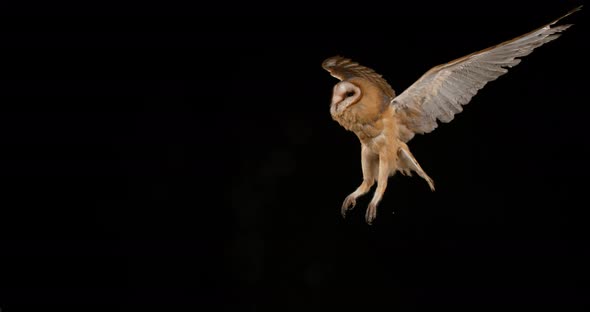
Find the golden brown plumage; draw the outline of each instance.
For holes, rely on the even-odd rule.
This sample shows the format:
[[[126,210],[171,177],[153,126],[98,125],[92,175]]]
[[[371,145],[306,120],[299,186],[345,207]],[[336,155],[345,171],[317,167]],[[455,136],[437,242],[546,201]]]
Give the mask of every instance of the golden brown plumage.
[[[555,39],[571,25],[554,26],[559,20],[581,9],[581,6],[552,22],[531,32],[497,45],[432,68],[406,90],[396,97],[394,90],[381,76],[371,69],[358,64],[349,59],[337,56],[326,59],[321,66],[341,81],[334,87],[330,111],[333,119],[346,129],[355,133],[361,142],[361,160],[363,175],[363,181],[359,187],[345,199],[341,209],[342,215],[355,206],[357,198],[367,193],[377,179],[377,187],[366,212],[366,220],[370,225],[375,218],[378,205],[382,198],[387,185],[388,177],[399,171],[409,176],[413,171],[426,180],[430,187],[434,192],[434,184],[431,178],[425,173],[411,153],[406,143],[417,133],[422,134],[432,132],[437,126],[437,121],[450,122],[455,116],[487,82],[494,80],[505,73],[520,62],[519,58],[530,54],[535,48]]]

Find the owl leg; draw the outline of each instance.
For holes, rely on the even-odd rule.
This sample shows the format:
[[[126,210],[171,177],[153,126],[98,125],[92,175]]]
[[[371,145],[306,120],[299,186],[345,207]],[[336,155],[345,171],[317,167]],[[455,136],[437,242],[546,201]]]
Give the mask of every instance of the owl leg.
[[[352,193],[346,197],[342,206],[341,211],[342,216],[345,217],[348,210],[353,208],[356,204],[356,199],[361,196],[367,193],[370,189],[374,183],[378,165],[378,156],[370,151],[364,146],[362,146],[361,156],[361,160],[363,176],[363,181],[359,187]]]
[[[435,189],[433,180],[427,175],[413,156],[406,145],[401,147],[398,151],[398,156],[399,154],[400,161],[404,167],[414,171],[428,183],[432,191],[436,190]]]
[[[375,191],[374,195],[367,209],[366,214],[366,221],[370,226],[376,217],[377,211],[377,207],[382,198],[387,186],[388,179],[390,175],[391,170],[389,158],[391,158],[386,155],[379,155],[379,166],[377,183],[377,187]]]

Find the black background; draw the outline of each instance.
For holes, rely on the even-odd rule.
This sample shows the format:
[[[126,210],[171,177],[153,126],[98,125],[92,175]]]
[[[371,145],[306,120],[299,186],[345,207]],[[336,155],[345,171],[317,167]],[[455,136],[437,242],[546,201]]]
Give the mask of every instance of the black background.
[[[409,142],[414,155],[438,186],[433,194],[421,178],[392,177],[373,226],[365,225],[364,212],[371,195],[364,197],[347,219],[340,218],[340,202],[361,183],[360,146],[355,136],[330,119],[329,108],[332,87],[337,81],[319,66],[325,58],[340,54],[377,70],[400,93],[430,67],[507,40],[541,26],[578,5],[580,1],[514,2],[438,3],[372,4],[277,4],[271,7],[245,2],[240,5],[217,3],[217,9],[148,6],[76,8],[30,7],[2,22],[1,36],[3,55],[0,72],[2,205],[0,209],[0,307],[4,311],[42,310],[103,311],[295,311],[348,310],[352,311],[513,310],[587,311],[589,304],[588,156],[588,29],[586,8],[563,22],[576,24],[559,39],[537,49],[506,75],[487,85],[454,121]],[[270,8],[274,15],[256,15]]]

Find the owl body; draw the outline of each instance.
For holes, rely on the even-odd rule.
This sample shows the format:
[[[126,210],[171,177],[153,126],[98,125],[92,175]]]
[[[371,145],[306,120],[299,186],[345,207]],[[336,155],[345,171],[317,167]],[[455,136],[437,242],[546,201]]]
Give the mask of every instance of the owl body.
[[[359,187],[345,198],[341,210],[343,217],[348,210],[355,206],[357,198],[367,193],[377,180],[377,187],[366,211],[366,219],[369,224],[376,218],[377,206],[382,198],[388,182],[388,178],[399,171],[405,175],[415,172],[427,182],[430,188],[434,192],[434,183],[417,162],[406,143],[416,135],[432,132],[440,122],[450,122],[485,84],[506,73],[508,69],[520,63],[520,58],[529,54],[536,48],[559,37],[560,33],[572,25],[555,26],[556,22],[582,8],[578,7],[552,22],[519,37],[434,67],[428,71],[406,90],[397,96],[385,79],[374,71],[348,59],[338,56],[327,58],[321,66],[341,81],[334,86],[330,109],[331,117],[347,130],[354,132],[361,142],[361,161],[363,176],[363,181]]]
[[[330,111],[333,119],[346,129],[354,133],[358,138],[361,144],[361,152],[363,176],[363,183],[357,190],[347,197],[342,210],[343,216],[350,205],[354,206],[356,198],[369,190],[376,180],[380,181],[374,197],[367,211],[367,220],[372,220],[375,216],[377,206],[385,189],[387,178],[394,175],[398,170],[405,174],[409,174],[413,170],[426,179],[431,187],[434,188],[432,180],[423,172],[411,154],[408,147],[400,138],[400,121],[395,109],[391,104],[394,93],[392,88],[389,93],[379,85],[369,79],[361,77],[353,77],[349,79],[344,79],[334,87]],[[331,58],[326,61],[331,63]],[[337,64],[339,59],[335,59]],[[411,163],[410,158],[414,159]]]

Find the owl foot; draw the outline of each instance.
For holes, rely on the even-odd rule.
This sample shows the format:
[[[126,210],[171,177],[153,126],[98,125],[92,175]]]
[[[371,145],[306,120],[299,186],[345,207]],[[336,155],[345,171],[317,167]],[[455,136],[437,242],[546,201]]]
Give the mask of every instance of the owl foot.
[[[366,220],[367,224],[372,225],[373,220],[376,218],[377,212],[377,205],[373,203],[370,203],[366,211]]]
[[[342,217],[344,218],[346,217],[346,213],[348,210],[352,210],[355,207],[356,203],[356,198],[352,195],[350,195],[346,197],[342,206],[341,211]]]

